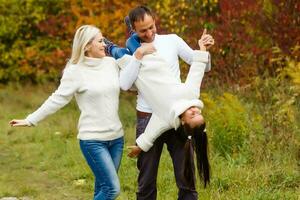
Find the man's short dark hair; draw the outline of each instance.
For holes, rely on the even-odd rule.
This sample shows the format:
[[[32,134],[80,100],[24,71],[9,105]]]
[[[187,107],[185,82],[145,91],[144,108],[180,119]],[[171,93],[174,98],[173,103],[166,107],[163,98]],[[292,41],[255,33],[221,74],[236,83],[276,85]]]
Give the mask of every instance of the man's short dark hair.
[[[145,14],[146,14],[153,17],[154,20],[154,15],[150,9],[148,7],[144,6],[137,6],[137,7],[133,9],[129,12],[129,16],[130,22],[132,27],[134,28],[134,23],[138,21],[144,20],[144,18]]]

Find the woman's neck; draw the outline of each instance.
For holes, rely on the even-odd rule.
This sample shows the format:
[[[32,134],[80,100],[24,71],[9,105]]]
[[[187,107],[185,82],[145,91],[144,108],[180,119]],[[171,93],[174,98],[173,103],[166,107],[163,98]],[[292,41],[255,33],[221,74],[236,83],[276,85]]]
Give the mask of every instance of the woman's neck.
[[[97,66],[102,63],[103,59],[104,58],[98,58],[85,56],[83,62],[84,63],[89,66]]]

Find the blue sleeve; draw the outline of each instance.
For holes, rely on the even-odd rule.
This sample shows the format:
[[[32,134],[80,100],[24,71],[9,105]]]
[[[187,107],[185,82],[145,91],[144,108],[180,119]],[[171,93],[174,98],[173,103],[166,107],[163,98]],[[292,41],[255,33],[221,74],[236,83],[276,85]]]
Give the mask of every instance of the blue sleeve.
[[[126,48],[122,48],[117,46],[118,45],[112,45],[109,50],[112,57],[115,57],[113,58],[118,59],[122,57],[126,54],[131,55],[135,52],[137,48],[141,46],[140,44],[140,40],[137,35],[138,34],[133,34],[132,36],[127,39],[126,44]]]
[[[127,39],[126,44],[127,49],[130,51],[131,55],[133,55],[137,48],[141,46],[140,41],[140,40],[137,34],[136,33],[134,34],[130,37]]]
[[[126,48],[122,48],[117,46],[113,46],[110,51],[111,51],[110,53],[113,58],[118,59],[122,57],[126,54],[131,55],[130,51]]]

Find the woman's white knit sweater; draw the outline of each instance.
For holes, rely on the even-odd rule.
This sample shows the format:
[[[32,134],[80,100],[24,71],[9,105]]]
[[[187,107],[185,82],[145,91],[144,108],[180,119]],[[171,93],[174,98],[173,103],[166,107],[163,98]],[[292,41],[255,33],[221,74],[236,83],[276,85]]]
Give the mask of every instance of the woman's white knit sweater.
[[[202,51],[194,51],[193,56],[193,61],[191,66],[185,83],[181,83],[172,73],[164,60],[154,53],[143,57],[140,68],[137,80],[135,82],[136,87],[145,98],[147,102],[153,110],[153,113],[144,133],[138,137],[136,141],[139,147],[143,149],[143,151],[148,151],[151,147],[156,138],[166,131],[172,128],[178,128],[180,124],[179,116],[190,107],[195,106],[203,109],[203,104],[199,99],[200,91],[200,87],[209,58],[209,53]],[[132,58],[127,55],[117,61],[119,66],[122,68],[126,67]]]
[[[112,140],[123,136],[123,129],[118,115],[119,97],[119,72],[118,67],[114,59],[109,57],[99,58],[93,58],[85,57],[84,62],[74,65],[70,65],[65,68],[61,82],[56,91],[33,113],[27,116],[26,120],[35,125],[49,115],[54,113],[71,101],[72,97],[75,96],[76,101],[81,112],[78,127],[79,132],[77,138],[83,140],[99,140],[103,141]]]

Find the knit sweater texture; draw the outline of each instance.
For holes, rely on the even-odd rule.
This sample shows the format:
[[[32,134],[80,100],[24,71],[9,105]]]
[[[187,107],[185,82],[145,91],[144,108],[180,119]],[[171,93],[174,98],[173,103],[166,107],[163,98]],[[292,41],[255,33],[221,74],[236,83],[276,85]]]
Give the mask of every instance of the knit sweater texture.
[[[83,62],[75,65],[71,64],[65,68],[60,84],[56,91],[34,112],[25,119],[35,126],[40,121],[52,114],[70,102],[74,95],[78,106],[80,110],[80,116],[78,124],[78,133],[77,138],[83,140],[92,140],[109,141],[123,136],[123,129],[118,115],[119,97],[119,72],[118,67],[114,59],[109,57],[95,58],[85,57]]]
[[[175,77],[180,81],[180,77],[179,58],[180,58],[186,63],[190,65],[192,64],[193,54],[193,50],[186,44],[184,40],[175,34],[160,35],[156,34],[154,39],[153,44],[156,50],[156,52],[160,57],[160,58],[164,59],[173,75]],[[136,59],[131,59],[130,63],[123,69],[121,70],[120,79],[120,83],[121,89],[126,90],[136,88],[131,86],[133,86],[139,72],[140,66],[140,61]],[[152,113],[153,111],[151,107],[141,92],[137,90],[138,93],[137,98],[137,104],[136,109],[143,112]],[[209,72],[211,66],[210,58],[206,68]]]
[[[180,120],[179,117],[184,111],[193,106],[199,107],[201,110],[203,107],[203,103],[199,99],[200,91],[200,87],[206,67],[209,61],[209,53],[202,51],[193,51],[193,61],[191,66],[185,83],[181,83],[179,79],[175,77],[164,59],[163,59],[156,53],[144,56],[142,60],[137,80],[134,82],[139,91],[153,110],[153,113],[144,133],[137,138],[136,142],[144,151],[148,151],[151,147],[156,138],[160,136],[164,132],[172,128],[178,128],[180,124]],[[126,67],[132,58],[127,55],[117,61],[119,66],[122,68]]]

